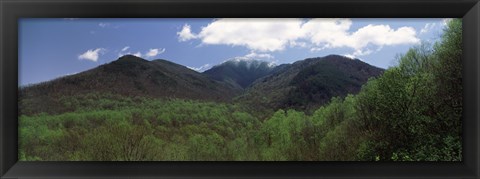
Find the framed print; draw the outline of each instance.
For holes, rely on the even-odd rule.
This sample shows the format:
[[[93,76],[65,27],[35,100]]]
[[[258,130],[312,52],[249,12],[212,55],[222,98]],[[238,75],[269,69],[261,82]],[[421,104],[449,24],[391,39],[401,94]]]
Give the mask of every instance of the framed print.
[[[121,177],[135,178],[204,177],[229,178],[233,177],[390,178],[479,178],[479,59],[479,28],[480,6],[476,0],[462,1],[291,1],[74,1],[7,1],[0,3],[1,18],[0,102],[1,142],[1,176],[7,178],[58,177],[62,178]]]

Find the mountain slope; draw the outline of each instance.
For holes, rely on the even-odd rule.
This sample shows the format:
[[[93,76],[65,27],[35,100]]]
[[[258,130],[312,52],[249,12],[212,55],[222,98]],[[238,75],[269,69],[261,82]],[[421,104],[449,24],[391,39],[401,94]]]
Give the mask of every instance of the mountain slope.
[[[21,88],[20,93],[20,103],[21,111],[25,113],[35,113],[41,111],[68,111],[60,101],[62,97],[82,95],[89,93],[106,93],[124,96],[137,97],[172,98],[193,99],[215,101],[228,101],[240,92],[224,83],[210,79],[203,75],[186,67],[164,60],[159,60],[149,61],[130,55],[126,55],[112,62],[78,74],[63,77],[50,81],[27,87]]]
[[[345,96],[350,93],[351,94],[357,93],[365,82],[371,77],[379,76],[384,70],[373,66],[356,59],[352,59],[337,55],[329,55],[329,56],[318,58],[311,58],[296,62],[290,65],[285,65],[269,75],[259,79],[248,89],[244,95],[240,96],[237,100],[251,106],[268,110],[285,109],[291,108],[308,111],[316,108],[328,102],[332,97],[339,96]]]
[[[220,81],[226,82],[237,88],[243,89],[249,86],[256,80],[269,74],[274,68],[268,62],[253,60],[245,60],[235,59],[227,61],[208,70],[202,73],[213,79]]]
[[[357,93],[368,78],[380,75],[384,70],[369,65],[359,60],[354,60],[342,56],[332,55],[320,58],[310,58],[290,64],[284,64],[274,67],[265,62],[251,60],[247,61],[241,60],[228,61],[203,73],[199,73],[188,68],[165,60],[157,60],[149,61],[130,55],[126,55],[113,62],[73,75],[63,77],[31,86],[20,88],[19,99],[20,114],[33,114],[41,112],[58,113],[76,110],[65,103],[67,97],[76,97],[93,93],[102,95],[107,94],[116,96],[163,98],[174,98],[226,102],[233,100],[251,107],[258,111],[284,109],[292,108],[307,111],[314,109],[326,103],[334,96],[344,96],[350,93]],[[92,100],[101,100],[103,97],[96,97]],[[82,103],[83,97],[82,100],[75,99],[78,103]]]

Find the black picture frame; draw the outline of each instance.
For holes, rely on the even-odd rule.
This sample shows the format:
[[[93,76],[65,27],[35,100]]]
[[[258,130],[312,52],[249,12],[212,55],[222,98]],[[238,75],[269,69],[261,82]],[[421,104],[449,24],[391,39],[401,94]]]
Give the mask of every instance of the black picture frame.
[[[121,177],[132,178],[189,178],[193,177],[214,178],[386,178],[480,178],[480,134],[479,130],[480,102],[480,4],[478,0],[309,0],[169,0],[127,0],[123,1],[119,0],[0,0],[0,130],[0,178],[117,178]],[[463,42],[464,46],[463,73],[464,81],[463,162],[19,162],[17,158],[17,142],[18,130],[17,126],[18,52],[18,19],[27,17],[88,18],[122,18],[175,17],[180,18],[203,17],[278,17],[350,17],[373,18],[435,18],[446,17],[463,18]]]

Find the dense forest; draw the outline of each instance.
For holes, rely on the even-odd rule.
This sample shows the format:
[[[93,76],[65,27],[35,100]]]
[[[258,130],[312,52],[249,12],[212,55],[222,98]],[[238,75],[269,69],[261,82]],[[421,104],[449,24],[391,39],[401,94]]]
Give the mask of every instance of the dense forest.
[[[293,104],[289,107],[280,105],[275,110],[258,107],[241,97],[216,101],[202,99],[170,98],[157,98],[153,96],[130,96],[103,91],[55,96],[55,105],[59,111],[31,100],[25,95],[19,98],[20,109],[19,124],[19,160],[30,161],[162,161],[303,161],[462,161],[462,26],[461,19],[454,19],[448,23],[439,41],[434,44],[423,43],[398,56],[398,64],[369,79],[361,85],[359,81],[346,81],[342,78],[334,79],[335,84],[327,83],[327,76],[301,77],[312,72],[330,70],[314,65],[298,75],[299,79],[293,83],[307,87],[317,84],[334,85],[334,88],[299,88],[286,93],[288,98],[282,101]],[[322,90],[333,93],[336,88],[352,94],[333,96],[325,104],[304,106],[313,102],[321,102],[325,98],[301,97]],[[215,82],[194,74],[179,77],[193,81],[203,80],[198,93],[211,89]],[[343,88],[347,82],[359,86],[360,91],[347,90]],[[220,94],[229,88],[223,84],[216,93]],[[161,80],[171,79],[166,72]],[[179,92],[179,96],[196,96]],[[146,91],[155,86],[144,85]],[[53,98],[49,96],[41,99]]]

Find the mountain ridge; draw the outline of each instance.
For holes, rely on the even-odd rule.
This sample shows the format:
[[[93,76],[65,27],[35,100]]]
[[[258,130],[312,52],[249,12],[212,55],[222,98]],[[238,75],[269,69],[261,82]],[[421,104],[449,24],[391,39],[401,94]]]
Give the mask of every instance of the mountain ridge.
[[[210,69],[203,72],[206,75],[213,79],[231,84],[233,87],[244,89],[251,85],[254,81],[258,79],[269,74],[274,68],[269,62],[256,60],[250,59],[252,60],[248,60],[232,59],[234,60],[229,60],[215,66]]]
[[[248,106],[252,106],[275,110],[280,109],[287,109],[291,108],[308,111],[327,103],[333,97],[338,96],[343,97],[349,94],[354,94],[358,92],[363,84],[371,77],[376,77],[382,74],[384,70],[380,68],[372,66],[360,60],[337,55],[329,55],[324,57],[308,58],[291,64],[285,65],[269,75],[258,79],[240,96],[236,100],[248,104]]]
[[[202,74],[181,65],[165,60],[154,60],[150,61],[130,55],[126,55],[121,57],[114,61],[73,75],[66,76],[49,81],[36,84],[25,87],[21,87],[19,90],[20,99],[27,99],[26,102],[34,102],[21,105],[23,112],[28,113],[33,113],[44,110],[52,111],[44,108],[49,106],[62,111],[68,111],[60,102],[61,96],[70,96],[81,95],[92,92],[99,93],[110,93],[123,96],[136,97],[169,98],[175,98],[227,102],[241,92],[222,82],[210,79]],[[30,105],[38,105],[38,107],[33,107]],[[38,108],[38,110],[29,110],[34,108]]]
[[[64,107],[59,99],[63,96],[75,96],[90,93],[110,93],[123,96],[136,97],[167,98],[175,98],[222,102],[238,102],[249,105],[274,109],[283,108],[292,108],[304,110],[326,103],[333,96],[343,96],[349,93],[356,93],[363,83],[370,77],[378,76],[383,70],[367,64],[357,59],[352,59],[337,55],[331,55],[323,57],[309,58],[289,64],[281,64],[274,67],[264,61],[249,60],[247,64],[245,61],[228,61],[202,73],[193,70],[185,66],[163,59],[157,59],[150,61],[131,55],[125,55],[112,62],[72,75],[64,76],[53,80],[19,88],[20,99],[27,99],[20,102],[21,112],[30,114],[42,111],[50,111],[46,108],[52,108],[62,112],[71,110]],[[331,86],[335,83],[339,86]]]

